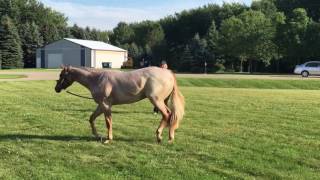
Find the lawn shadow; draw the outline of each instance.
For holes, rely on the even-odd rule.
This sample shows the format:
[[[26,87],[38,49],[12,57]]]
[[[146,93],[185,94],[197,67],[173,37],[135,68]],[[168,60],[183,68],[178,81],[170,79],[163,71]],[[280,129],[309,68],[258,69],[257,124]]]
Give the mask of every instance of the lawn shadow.
[[[105,141],[106,139],[107,138],[103,137],[100,139],[96,139],[95,137],[91,136],[84,136],[64,135],[40,135],[20,134],[3,134],[1,135],[0,136],[0,142],[3,141],[24,141],[41,140],[60,141],[67,141],[65,142],[72,141],[93,141],[99,142],[101,143]],[[117,138],[113,140],[117,141],[128,142],[130,143],[137,142],[150,142],[150,138],[145,138],[127,137],[117,137]]]
[[[95,140],[95,138],[88,136],[83,136],[65,135],[38,135],[20,134],[3,134],[5,135],[0,135],[0,141],[8,141],[33,140],[37,139],[40,140],[46,140],[63,141],[90,141]]]
[[[153,109],[150,108],[150,111],[144,110],[146,111],[141,110],[137,111],[133,111],[119,110],[112,110],[112,113],[117,114],[151,114],[153,113]],[[68,111],[77,112],[81,112],[85,113],[86,112],[91,113],[96,109],[85,109],[71,108],[67,109],[59,108],[54,108],[51,110],[58,111],[65,111],[63,112]]]

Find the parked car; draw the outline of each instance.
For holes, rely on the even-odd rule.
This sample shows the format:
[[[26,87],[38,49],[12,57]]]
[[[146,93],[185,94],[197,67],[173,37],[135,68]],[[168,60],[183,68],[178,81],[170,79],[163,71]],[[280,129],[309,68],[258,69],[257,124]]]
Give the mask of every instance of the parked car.
[[[296,74],[301,74],[303,78],[304,77],[308,77],[310,75],[320,75],[320,61],[310,61],[303,64],[299,65],[298,65],[295,67],[294,72]]]

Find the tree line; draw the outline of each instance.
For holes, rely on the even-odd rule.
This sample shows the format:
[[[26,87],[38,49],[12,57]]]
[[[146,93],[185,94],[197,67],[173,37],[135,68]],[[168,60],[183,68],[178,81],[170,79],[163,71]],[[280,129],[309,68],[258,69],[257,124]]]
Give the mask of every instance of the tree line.
[[[128,50],[129,55],[133,60],[135,67],[139,67],[142,60],[147,61],[152,65],[158,65],[162,60],[166,60],[170,68],[182,72],[195,72],[200,73],[205,71],[205,65],[208,72],[219,72],[223,71],[232,72],[291,72],[295,65],[310,60],[317,60],[320,55],[319,47],[320,43],[320,3],[316,0],[265,0],[255,1],[249,6],[242,4],[223,4],[222,6],[211,4],[194,9],[183,11],[156,21],[145,21],[129,24],[121,21],[111,32],[79,27],[76,24],[69,28],[67,24],[67,17],[47,7],[35,0],[0,0],[0,13],[1,17],[0,36],[0,59],[3,68],[22,67],[35,67],[35,49],[51,42],[67,37],[98,40],[110,43]]]
[[[67,21],[67,17],[61,13],[44,6],[44,4],[35,0],[0,0],[0,64],[1,68],[20,68],[24,67],[26,68],[35,67],[36,49],[50,43],[67,37],[72,38],[98,40],[108,42],[108,31],[101,31],[93,28],[85,27],[87,28],[78,27],[76,24],[71,27],[68,26]]]

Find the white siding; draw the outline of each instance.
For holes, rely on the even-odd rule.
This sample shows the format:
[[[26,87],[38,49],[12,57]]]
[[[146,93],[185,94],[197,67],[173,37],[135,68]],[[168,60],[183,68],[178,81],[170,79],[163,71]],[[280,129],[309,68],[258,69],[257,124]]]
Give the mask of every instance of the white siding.
[[[81,66],[81,45],[71,41],[63,39],[47,45],[43,47],[44,53],[44,68],[56,68],[60,66],[60,64],[70,65],[75,66]],[[123,62],[127,60],[127,51],[121,51],[101,50],[91,49],[87,47],[83,47],[85,48],[84,56],[85,62],[84,62],[86,67],[102,68],[102,62],[108,62],[112,63],[112,68],[121,68]],[[37,51],[36,64],[37,68],[41,68],[41,47]]]
[[[113,51],[100,51],[96,50],[95,53],[95,68],[102,68],[102,64],[103,62],[107,62],[112,63],[112,68],[121,68],[121,65],[122,67],[124,61],[126,61],[127,52]]]
[[[95,69],[96,65],[96,54],[95,50],[91,50],[91,67],[94,67]]]

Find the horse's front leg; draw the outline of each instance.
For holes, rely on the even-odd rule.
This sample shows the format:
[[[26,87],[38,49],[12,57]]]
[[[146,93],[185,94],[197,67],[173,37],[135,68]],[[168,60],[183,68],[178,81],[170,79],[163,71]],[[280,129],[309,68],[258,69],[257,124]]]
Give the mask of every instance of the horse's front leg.
[[[102,114],[102,110],[100,106],[98,106],[95,111],[94,111],[90,117],[90,120],[89,120],[92,131],[92,133],[96,138],[100,140],[101,138],[97,132],[95,125],[95,121],[98,116]]]
[[[107,138],[105,142],[104,143],[106,144],[112,141],[113,137],[112,132],[112,120],[111,109],[111,105],[109,105],[105,103],[103,103],[103,107],[104,111],[105,119],[107,129],[106,136]]]

